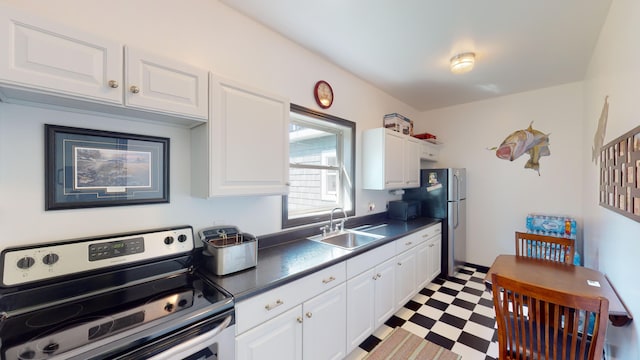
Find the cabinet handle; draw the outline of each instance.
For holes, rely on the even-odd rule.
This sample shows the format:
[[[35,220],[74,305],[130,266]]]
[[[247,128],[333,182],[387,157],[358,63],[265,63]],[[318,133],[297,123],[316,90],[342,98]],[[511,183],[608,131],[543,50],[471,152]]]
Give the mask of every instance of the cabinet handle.
[[[269,311],[281,305],[283,305],[284,302],[280,299],[276,300],[275,304],[269,304],[265,305],[265,309],[268,311]]]
[[[303,322],[303,318],[301,317],[297,317],[296,319],[298,323],[302,323]]]
[[[308,312],[304,315],[308,318],[311,318],[312,317],[312,313],[310,312]]]
[[[397,265],[402,266],[402,263],[400,262],[398,262]]]
[[[130,91],[131,93],[136,94],[140,92],[140,88],[134,85],[130,87]]]
[[[410,241],[408,242],[406,242],[405,245],[408,246],[412,244],[412,242]]]
[[[325,284],[326,284],[335,280],[336,280],[336,278],[332,276],[331,275],[328,279],[324,279],[321,281]]]
[[[114,88],[118,88],[119,86],[119,85],[118,81],[114,80],[110,80],[108,83],[109,87]]]
[[[429,244],[428,247],[433,247],[436,245],[433,244]]]

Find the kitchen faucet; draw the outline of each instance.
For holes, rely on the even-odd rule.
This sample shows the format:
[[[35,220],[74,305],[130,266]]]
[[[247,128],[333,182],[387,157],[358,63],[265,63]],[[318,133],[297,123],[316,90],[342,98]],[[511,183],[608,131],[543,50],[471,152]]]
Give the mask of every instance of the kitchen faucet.
[[[330,218],[329,227],[330,231],[338,231],[338,230],[342,231],[344,228],[344,224],[347,218],[347,216],[346,212],[343,208],[339,207],[332,209],[331,213],[330,214]],[[333,226],[333,215],[336,210],[342,211],[343,215],[343,217],[341,220],[339,228],[337,224]]]

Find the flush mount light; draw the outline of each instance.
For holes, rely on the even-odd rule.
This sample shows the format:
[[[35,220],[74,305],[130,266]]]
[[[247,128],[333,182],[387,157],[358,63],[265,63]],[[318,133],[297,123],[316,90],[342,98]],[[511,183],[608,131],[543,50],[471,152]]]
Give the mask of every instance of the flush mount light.
[[[450,59],[450,71],[455,74],[460,74],[468,72],[472,70],[475,62],[475,53],[471,52],[467,52],[465,53],[457,54]]]

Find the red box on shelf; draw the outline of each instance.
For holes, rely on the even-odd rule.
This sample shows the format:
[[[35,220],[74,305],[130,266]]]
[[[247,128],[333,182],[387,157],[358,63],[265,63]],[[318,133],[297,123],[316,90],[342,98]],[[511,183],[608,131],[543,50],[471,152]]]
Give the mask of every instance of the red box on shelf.
[[[426,140],[427,139],[436,139],[436,136],[432,134],[428,133],[423,133],[419,134],[414,134],[413,137],[420,139]]]

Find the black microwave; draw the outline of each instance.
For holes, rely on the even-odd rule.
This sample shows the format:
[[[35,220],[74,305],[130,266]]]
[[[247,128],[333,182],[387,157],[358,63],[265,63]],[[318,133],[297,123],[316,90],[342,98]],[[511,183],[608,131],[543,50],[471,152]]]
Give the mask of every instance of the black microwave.
[[[390,201],[388,204],[388,217],[391,219],[401,220],[404,221],[411,220],[417,218],[421,216],[421,202],[418,200],[398,200],[394,201]]]

